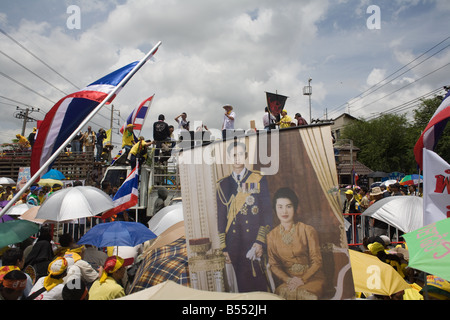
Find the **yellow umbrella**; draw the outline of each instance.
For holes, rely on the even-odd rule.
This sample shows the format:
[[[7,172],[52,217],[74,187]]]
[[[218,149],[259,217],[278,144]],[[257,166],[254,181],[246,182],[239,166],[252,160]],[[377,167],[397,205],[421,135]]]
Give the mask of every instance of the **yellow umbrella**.
[[[380,295],[389,296],[400,291],[410,289],[410,285],[406,282],[392,266],[379,260],[376,256],[351,250],[349,250],[350,260],[352,271],[355,290],[357,292],[371,293]]]
[[[38,183],[38,185],[43,186],[48,186],[52,187],[55,184],[59,184],[57,185],[63,186],[64,183],[62,181],[54,179],[40,179]]]

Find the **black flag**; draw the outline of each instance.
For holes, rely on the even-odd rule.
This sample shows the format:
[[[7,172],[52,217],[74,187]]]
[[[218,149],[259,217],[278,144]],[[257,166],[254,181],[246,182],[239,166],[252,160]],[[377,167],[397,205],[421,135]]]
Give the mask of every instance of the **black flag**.
[[[272,115],[276,117],[279,116],[284,107],[286,101],[288,97],[282,95],[266,92],[267,101],[267,105],[269,110]]]

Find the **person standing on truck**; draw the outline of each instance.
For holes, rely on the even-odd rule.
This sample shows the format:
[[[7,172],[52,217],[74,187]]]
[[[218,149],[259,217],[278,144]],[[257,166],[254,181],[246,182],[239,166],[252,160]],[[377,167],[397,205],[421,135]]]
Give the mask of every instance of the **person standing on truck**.
[[[137,161],[139,162],[139,166],[140,168],[142,164],[147,158],[147,147],[151,145],[152,144],[151,140],[144,140],[144,136],[140,136],[138,142],[134,144],[130,151],[128,155],[128,159],[130,163],[132,171],[136,166]]]
[[[155,152],[154,155],[155,155],[154,160],[155,164],[159,161],[160,161],[159,157],[160,151],[161,148],[163,143],[167,141],[170,141],[170,137],[171,133],[170,134],[169,125],[163,120],[165,120],[165,116],[161,113],[158,118],[158,121],[154,122],[153,127],[153,138],[155,142],[156,146]]]
[[[128,124],[125,129],[123,133],[122,142],[122,148],[125,148],[126,153],[128,153],[134,144],[135,143],[135,139],[133,130],[135,126],[134,124]]]
[[[85,152],[90,152],[94,153],[94,148],[96,140],[96,136],[94,130],[93,132],[91,126],[88,126],[87,131],[84,133],[83,138],[83,144],[85,148]]]
[[[178,124],[180,126],[177,128],[181,129],[187,124],[188,124],[187,118],[187,114],[184,112],[178,116],[174,119]]]
[[[108,138],[107,137],[106,131],[102,128],[100,128],[96,136],[96,160],[97,162],[101,161],[101,157],[103,150],[103,141]]]

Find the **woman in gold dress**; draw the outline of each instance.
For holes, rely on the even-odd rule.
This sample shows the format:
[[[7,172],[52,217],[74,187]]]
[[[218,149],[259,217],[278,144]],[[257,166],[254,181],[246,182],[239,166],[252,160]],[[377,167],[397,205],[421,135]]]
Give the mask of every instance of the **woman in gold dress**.
[[[286,299],[293,300],[312,300],[319,299],[323,291],[325,277],[322,268],[322,258],[317,231],[311,226],[298,221],[298,198],[294,191],[289,188],[281,188],[274,194],[273,204],[275,212],[280,224],[271,231],[267,236],[267,241],[270,269],[275,278],[276,288],[275,293]]]

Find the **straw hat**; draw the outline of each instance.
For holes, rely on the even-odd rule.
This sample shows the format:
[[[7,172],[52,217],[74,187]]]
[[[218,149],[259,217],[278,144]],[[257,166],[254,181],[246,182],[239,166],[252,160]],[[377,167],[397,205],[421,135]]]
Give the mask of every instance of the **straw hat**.
[[[376,187],[372,188],[372,190],[370,194],[371,196],[382,195],[383,193],[380,187]]]
[[[228,109],[233,110],[233,106],[226,104],[228,105],[224,105],[223,108],[225,109],[230,108]]]

